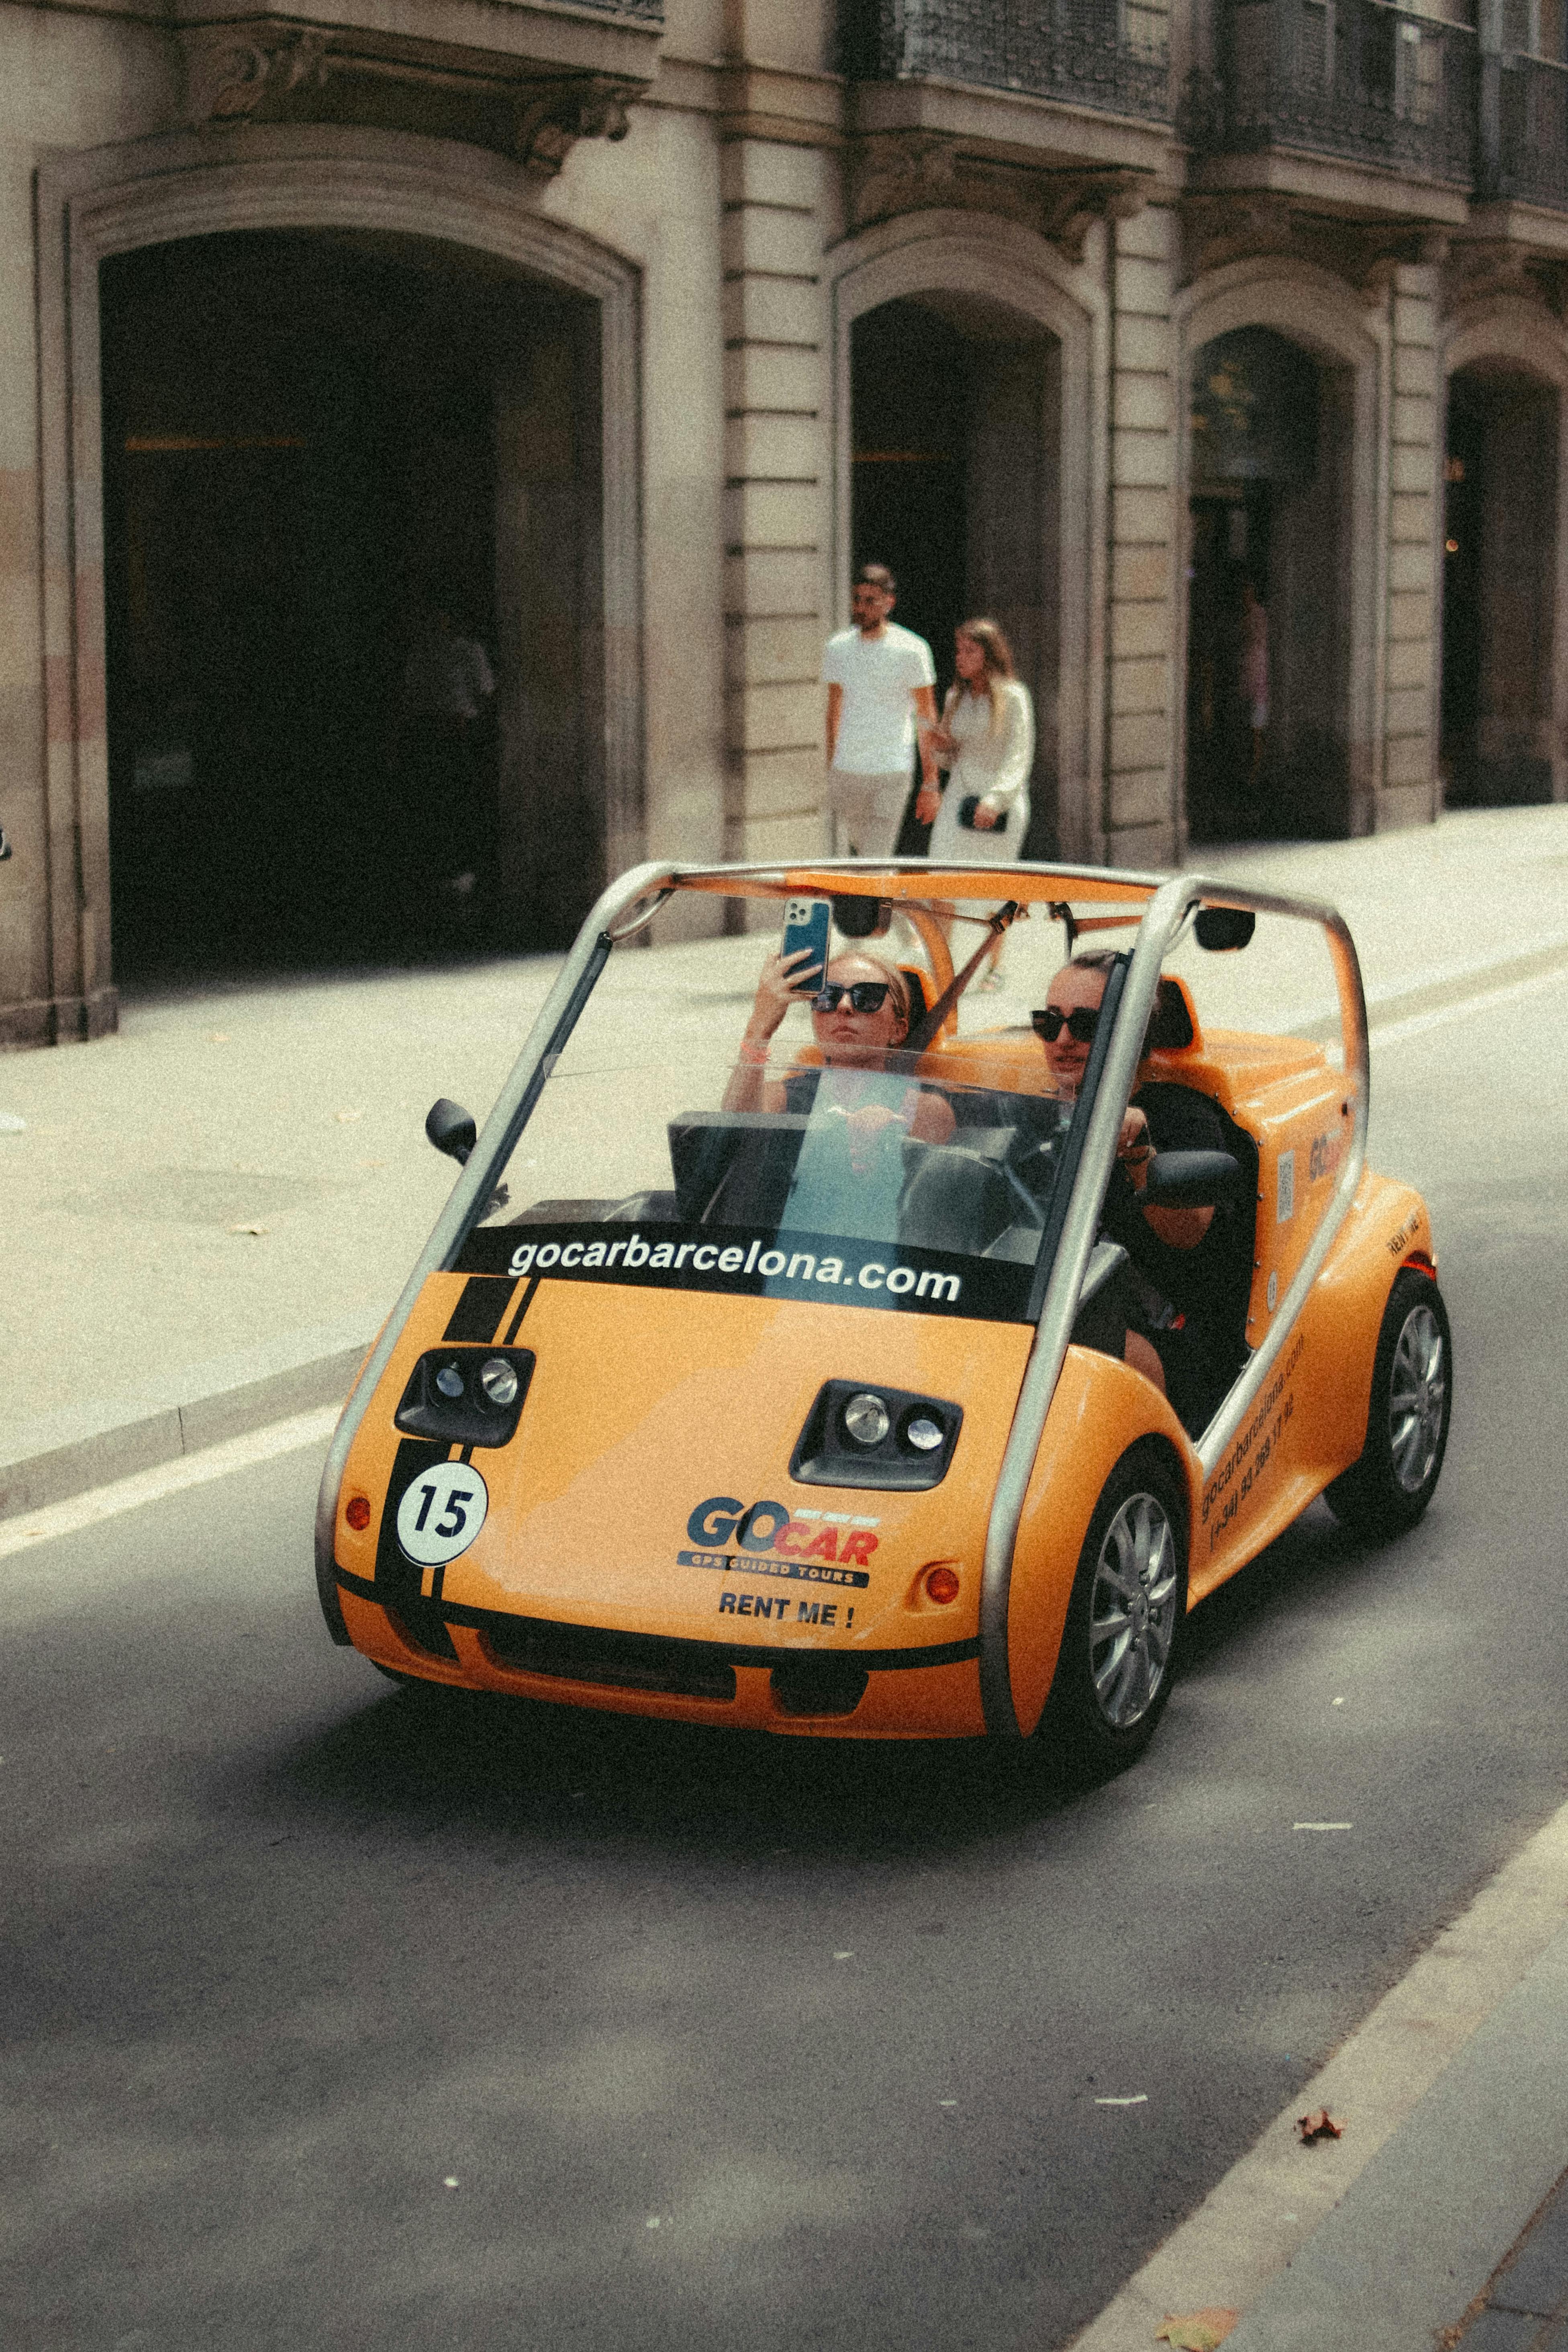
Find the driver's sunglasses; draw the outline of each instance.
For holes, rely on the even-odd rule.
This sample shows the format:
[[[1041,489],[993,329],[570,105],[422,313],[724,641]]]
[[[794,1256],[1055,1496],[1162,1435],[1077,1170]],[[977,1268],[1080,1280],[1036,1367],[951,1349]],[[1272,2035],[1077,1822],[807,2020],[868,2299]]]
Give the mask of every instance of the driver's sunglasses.
[[[1065,1026],[1068,1034],[1076,1043],[1086,1045],[1091,1044],[1096,1034],[1100,1008],[1079,1006],[1066,1013],[1055,1006],[1031,1012],[1031,1021],[1035,1032],[1048,1043],[1056,1043]]]
[[[816,1013],[831,1013],[837,1009],[841,1000],[847,998],[851,1010],[858,1014],[869,1014],[880,1009],[889,992],[889,983],[882,982],[847,984],[826,983],[811,997],[811,1009]]]

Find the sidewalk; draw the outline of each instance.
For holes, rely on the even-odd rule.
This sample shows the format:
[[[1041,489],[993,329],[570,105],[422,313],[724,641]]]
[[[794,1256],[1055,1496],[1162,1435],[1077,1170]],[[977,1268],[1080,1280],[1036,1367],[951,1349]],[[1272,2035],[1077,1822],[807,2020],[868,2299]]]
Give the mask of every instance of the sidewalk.
[[[511,958],[420,970],[275,978],[127,996],[118,1036],[0,1060],[0,1112],[26,1121],[23,1132],[0,1132],[0,1214],[8,1241],[6,1293],[0,1307],[0,1519],[342,1394],[431,1226],[452,1173],[423,1139],[424,1112],[442,1094],[484,1114],[558,968],[557,958]],[[1203,869],[1331,899],[1344,910],[1358,941],[1374,1023],[1568,957],[1568,807],[1455,814],[1434,828],[1354,843],[1229,849],[1194,856]],[[691,992],[728,1031],[749,998],[759,950],[743,938],[617,958],[603,984],[639,995],[653,979]],[[1026,1016],[1027,1002],[982,1001],[986,1022]]]
[[[444,969],[269,980],[128,997],[117,1037],[0,1061],[0,1207],[9,1246],[0,1355],[0,1522],[340,1397],[433,1222],[452,1174],[423,1138],[425,1109],[443,1093],[484,1114],[559,966],[556,958],[481,960]],[[1226,2313],[1164,2341],[1273,2352],[1331,2345],[1366,2351],[1568,2352],[1568,1807],[1414,1969],[1302,2096],[1308,2105],[1352,2105],[1358,2126],[1340,2143],[1303,2151],[1284,2116],[1079,2340],[1081,2352],[1152,2347],[1165,2314]],[[1331,900],[1347,915],[1362,957],[1374,1036],[1384,1026],[1568,964],[1568,807],[1454,814],[1433,829],[1357,843],[1247,848],[1195,855],[1194,868]],[[749,1001],[760,950],[754,937],[626,955],[605,982],[634,997],[677,987],[732,1032]],[[1024,1017],[1026,997],[986,1000],[986,1020]],[[1013,982],[1032,989],[1027,954]]]

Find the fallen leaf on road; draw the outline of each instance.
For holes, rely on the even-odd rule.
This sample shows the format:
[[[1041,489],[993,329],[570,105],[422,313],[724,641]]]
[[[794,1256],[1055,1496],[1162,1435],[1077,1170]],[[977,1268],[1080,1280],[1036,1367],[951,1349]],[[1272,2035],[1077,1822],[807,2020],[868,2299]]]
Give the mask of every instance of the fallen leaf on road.
[[[247,1223],[232,1225],[227,1229],[231,1234],[254,1236],[263,1236],[268,1234],[269,1228],[260,1223]]]
[[[1310,2144],[1327,2139],[1337,2139],[1342,2136],[1343,2123],[1333,2117],[1326,2108],[1319,2108],[1297,2118],[1296,2130],[1302,2144]]]
[[[336,1123],[346,1124],[356,1122],[363,1117],[363,1108],[343,1108],[335,1113]]]
[[[1215,2352],[1238,2323],[1239,2313],[1233,2308],[1208,2306],[1185,2315],[1166,2315],[1155,2334],[1155,2340],[1170,2345],[1174,2352]]]

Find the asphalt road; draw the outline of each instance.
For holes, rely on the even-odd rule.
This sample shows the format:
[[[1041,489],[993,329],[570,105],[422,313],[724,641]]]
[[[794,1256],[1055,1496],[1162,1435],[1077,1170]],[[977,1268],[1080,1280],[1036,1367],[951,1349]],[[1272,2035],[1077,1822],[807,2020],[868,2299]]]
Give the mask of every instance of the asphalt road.
[[[1184,1674],[1151,1755],[1110,1786],[1063,1788],[1030,1755],[733,1738],[551,1709],[400,1694],[321,1633],[309,1575],[316,1452],[289,1455],[0,1564],[10,1637],[0,1666],[4,1903],[0,2340],[16,2352],[425,2352],[431,2347],[861,2352],[1046,2352],[1068,2340],[1252,2140],[1430,1937],[1563,1798],[1561,1391],[1568,1318],[1568,1105],[1559,1056],[1568,992],[1563,982],[1374,1049],[1373,1160],[1428,1191],[1457,1336],[1459,1393],[1446,1479],[1425,1526],[1381,1552],[1357,1548],[1319,1509],[1195,1615]],[[1291,1830],[1323,1818],[1355,1823],[1334,1836]]]

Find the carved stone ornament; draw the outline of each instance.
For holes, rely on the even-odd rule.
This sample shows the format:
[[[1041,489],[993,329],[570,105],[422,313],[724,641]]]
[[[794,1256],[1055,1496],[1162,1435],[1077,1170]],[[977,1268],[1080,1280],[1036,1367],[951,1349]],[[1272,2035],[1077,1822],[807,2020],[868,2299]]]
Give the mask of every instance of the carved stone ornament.
[[[1446,291],[1451,307],[1477,299],[1506,296],[1545,307],[1557,319],[1563,318],[1568,292],[1568,266],[1560,257],[1540,255],[1516,240],[1497,238],[1453,240],[1446,277]]]
[[[526,84],[516,103],[514,152],[531,178],[549,181],[559,173],[573,146],[582,138],[601,137],[615,142],[626,138],[629,129],[628,102],[639,94],[641,85],[600,75],[585,75]]]
[[[274,119],[296,93],[307,93],[325,85],[329,33],[313,27],[242,26],[204,29],[184,36],[188,117],[195,126],[224,121]]]
[[[1087,232],[1096,220],[1131,218],[1144,204],[1152,174],[1121,168],[1065,173],[1001,163],[966,152],[959,140],[950,134],[902,131],[871,134],[851,144],[847,165],[849,216],[857,230],[884,219],[931,208],[972,209],[1016,220],[1056,244],[1075,266],[1081,262]]]
[[[1311,264],[1339,276],[1356,290],[1370,310],[1385,303],[1399,268],[1410,265],[1440,266],[1447,256],[1447,240],[1442,232],[1417,226],[1359,222],[1303,211],[1280,194],[1264,192],[1253,194],[1195,194],[1182,200],[1183,282],[1189,284],[1202,275],[1238,260],[1274,257]]]

